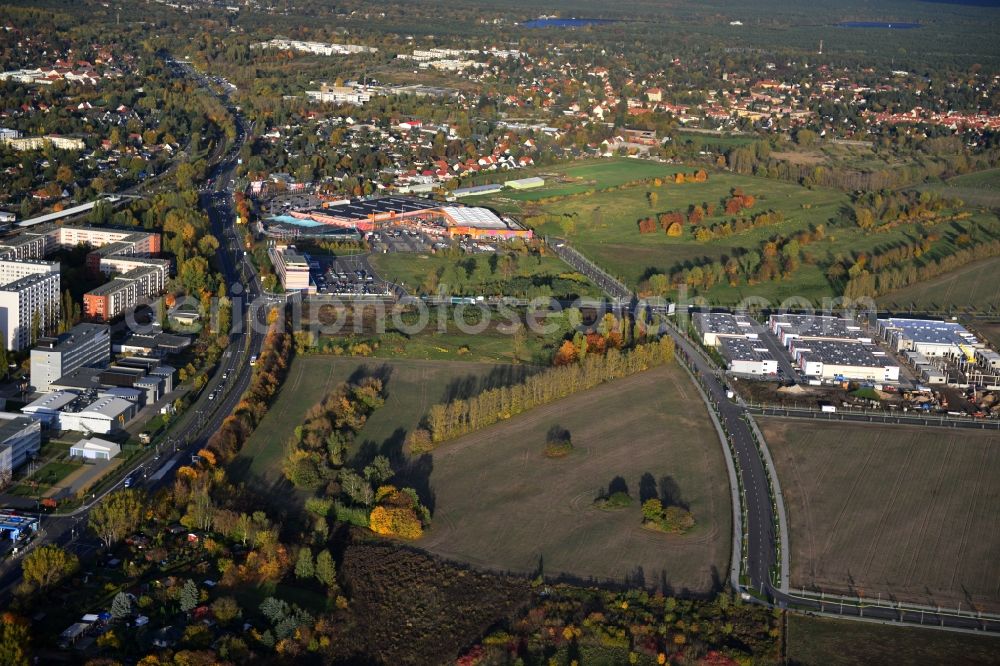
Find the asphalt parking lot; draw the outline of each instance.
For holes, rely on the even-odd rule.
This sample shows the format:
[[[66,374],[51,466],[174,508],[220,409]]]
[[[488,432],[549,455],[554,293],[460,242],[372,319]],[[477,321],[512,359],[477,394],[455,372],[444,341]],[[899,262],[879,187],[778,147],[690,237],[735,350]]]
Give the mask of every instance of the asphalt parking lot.
[[[277,215],[294,210],[307,210],[313,208],[318,208],[322,202],[318,197],[310,194],[301,193],[289,194],[278,195],[269,200],[265,206],[270,215]]]
[[[319,270],[313,271],[313,279],[319,295],[342,296],[379,296],[389,294],[389,288],[372,270],[364,255],[334,257],[313,258],[321,263]]]

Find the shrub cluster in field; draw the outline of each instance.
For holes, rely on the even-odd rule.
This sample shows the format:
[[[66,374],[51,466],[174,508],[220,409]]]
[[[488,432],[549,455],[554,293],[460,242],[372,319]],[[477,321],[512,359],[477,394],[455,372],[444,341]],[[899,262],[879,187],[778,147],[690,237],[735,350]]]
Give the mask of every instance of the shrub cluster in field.
[[[638,221],[639,234],[647,234],[656,232],[657,223],[670,236],[677,237],[682,235],[685,221],[694,228],[700,225],[705,217],[713,217],[716,213],[716,204],[705,202],[701,204],[690,204],[686,213],[679,211],[671,211],[658,214],[655,219],[649,216]],[[755,205],[756,196],[744,194],[741,188],[733,188],[730,197],[722,200],[721,205],[727,215],[734,215]],[[738,222],[716,225],[710,229],[700,228],[696,231],[703,233],[697,240],[708,240],[716,236],[730,235]],[[651,207],[659,201],[656,192],[651,192],[646,195]],[[769,218],[756,225],[761,227],[766,223],[772,223]],[[750,228],[744,220],[741,231]]]
[[[391,485],[384,485],[394,474],[390,461],[384,456],[377,456],[360,473],[345,465],[356,434],[362,429],[371,413],[384,404],[381,380],[368,377],[356,384],[342,383],[329,393],[306,414],[303,424],[297,427],[287,445],[288,452],[282,465],[285,475],[296,487],[312,491],[321,489],[326,502],[333,501],[332,509],[336,520],[370,528],[378,534],[409,539],[420,538],[425,525],[430,522],[430,515],[412,488],[399,489]],[[327,510],[319,515],[325,527],[325,516],[331,507],[327,504]]]
[[[633,499],[626,491],[617,491],[606,497],[601,497],[595,500],[595,505],[599,508],[611,510],[626,508],[633,504]]]
[[[549,431],[546,438],[546,444],[544,452],[545,456],[549,458],[560,458],[568,456],[572,452],[573,447],[569,431],[557,426],[553,426]]]
[[[692,528],[695,523],[694,517],[690,512],[678,506],[670,506],[664,507],[660,499],[654,498],[645,501],[642,506],[643,524],[646,527],[670,533],[683,533]]]

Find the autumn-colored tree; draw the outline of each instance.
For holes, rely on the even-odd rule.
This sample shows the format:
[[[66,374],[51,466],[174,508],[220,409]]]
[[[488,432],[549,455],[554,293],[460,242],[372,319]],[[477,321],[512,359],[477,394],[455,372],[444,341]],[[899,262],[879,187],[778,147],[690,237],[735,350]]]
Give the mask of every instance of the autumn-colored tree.
[[[315,565],[315,576],[319,582],[328,588],[333,588],[336,584],[336,570],[333,558],[329,550],[324,549],[317,555]]]
[[[22,568],[24,580],[43,589],[53,586],[74,573],[79,569],[79,561],[76,555],[70,553],[55,545],[44,545],[33,550],[22,560]]]
[[[413,509],[401,507],[391,507],[377,506],[372,512],[370,518],[370,527],[375,533],[386,536],[395,536],[406,539],[418,539],[422,534],[422,529],[420,521]]]
[[[90,526],[107,548],[111,547],[137,528],[143,515],[143,499],[135,489],[125,489],[110,494],[90,512],[89,522]]]
[[[688,216],[688,223],[692,225],[700,224],[704,216],[704,212],[699,204],[691,207]]]
[[[680,237],[683,233],[683,228],[681,224],[677,222],[673,222],[666,230],[666,234],[671,237]]]
[[[565,340],[553,358],[553,365],[559,366],[572,364],[578,360],[578,353],[576,348],[570,340]]]
[[[3,621],[0,625],[0,664],[7,666],[28,666],[31,662],[28,653],[30,642],[30,637],[27,625],[16,617],[4,615]]]

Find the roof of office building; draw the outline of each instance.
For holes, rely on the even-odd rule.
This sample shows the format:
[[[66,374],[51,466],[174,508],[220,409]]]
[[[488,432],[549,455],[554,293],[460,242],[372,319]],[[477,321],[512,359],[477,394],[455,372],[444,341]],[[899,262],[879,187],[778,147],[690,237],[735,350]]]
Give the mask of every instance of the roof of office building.
[[[40,409],[47,410],[58,411],[78,398],[80,394],[70,391],[56,391],[43,395],[22,408],[23,412],[35,411]]]
[[[11,437],[15,436],[21,432],[26,428],[37,422],[25,416],[17,416],[15,418],[0,420],[0,443]]]
[[[43,351],[66,351],[102,334],[109,334],[110,330],[108,325],[89,323],[82,323],[76,325],[68,332],[61,335],[57,338],[41,338],[36,348]]]

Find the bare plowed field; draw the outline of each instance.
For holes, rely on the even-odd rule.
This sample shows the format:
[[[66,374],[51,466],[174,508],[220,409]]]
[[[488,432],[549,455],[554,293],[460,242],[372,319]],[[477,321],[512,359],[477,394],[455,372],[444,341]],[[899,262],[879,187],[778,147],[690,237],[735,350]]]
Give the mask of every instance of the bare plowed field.
[[[761,422],[777,466],[790,524],[791,585],[872,598],[896,599],[941,606],[1000,610],[1000,571],[995,562],[1000,543],[1000,438],[995,433],[865,425],[826,425],[793,420],[769,419]]]

